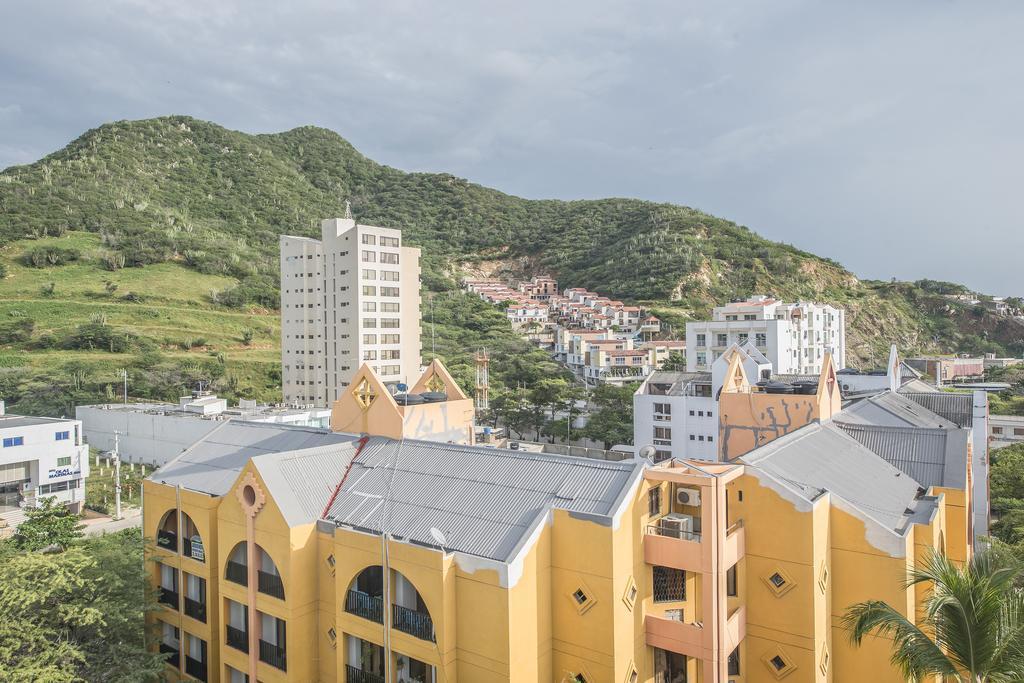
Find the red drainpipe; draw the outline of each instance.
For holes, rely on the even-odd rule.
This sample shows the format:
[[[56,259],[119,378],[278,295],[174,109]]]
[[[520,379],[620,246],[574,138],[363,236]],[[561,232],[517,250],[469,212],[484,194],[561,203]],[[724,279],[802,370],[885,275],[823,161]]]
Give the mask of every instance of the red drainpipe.
[[[346,468],[344,475],[332,494],[321,515],[321,519],[326,518],[329,511],[346,480],[356,459],[358,458],[369,439],[369,436],[364,436],[359,439],[356,451]]]

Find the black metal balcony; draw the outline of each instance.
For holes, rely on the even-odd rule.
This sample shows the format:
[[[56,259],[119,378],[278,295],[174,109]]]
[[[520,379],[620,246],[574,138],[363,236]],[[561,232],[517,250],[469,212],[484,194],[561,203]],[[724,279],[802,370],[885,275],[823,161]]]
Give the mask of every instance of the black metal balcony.
[[[190,676],[201,681],[205,682],[208,680],[207,675],[207,663],[204,661],[197,660],[185,655],[185,672]]]
[[[392,620],[393,628],[427,641],[436,642],[432,620],[429,614],[393,604]]]
[[[377,596],[372,596],[364,592],[349,590],[347,596],[345,610],[350,613],[378,623],[383,623],[383,601],[381,597]]]
[[[186,597],[183,598],[183,610],[186,615],[192,618],[205,623],[206,621],[206,605],[203,603]]]
[[[260,570],[258,573],[258,591],[283,600],[285,597],[283,583],[279,575],[268,573]]]
[[[176,553],[178,552],[177,533],[161,530],[157,530],[157,546]]]
[[[163,604],[170,606],[177,610],[179,609],[179,595],[177,591],[160,586],[158,592],[158,601]]]
[[[244,586],[248,586],[248,569],[246,565],[229,560],[226,564],[226,579]]]
[[[226,625],[226,637],[228,645],[243,652],[248,653],[249,647],[248,635],[246,631],[241,629],[236,628],[230,625]]]
[[[259,642],[259,659],[264,662],[281,670],[286,672],[286,648],[266,642],[261,639]]]
[[[179,649],[176,647],[163,642],[160,642],[160,653],[170,655],[166,660],[167,663],[176,668],[179,666]]]
[[[384,683],[384,677],[380,675],[374,674],[354,667],[350,665],[346,665],[346,679],[347,683]]]

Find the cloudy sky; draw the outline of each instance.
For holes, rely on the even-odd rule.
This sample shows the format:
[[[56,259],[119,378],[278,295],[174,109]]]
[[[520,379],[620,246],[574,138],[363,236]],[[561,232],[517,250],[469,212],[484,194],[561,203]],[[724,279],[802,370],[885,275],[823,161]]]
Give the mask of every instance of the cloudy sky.
[[[182,113],[250,132],[271,132],[311,123],[335,129],[371,158],[407,170],[444,171],[529,198],[636,197],[691,205],[749,226],[764,235],[836,259],[863,277],[953,279],[994,294],[1024,294],[1024,169],[1024,2],[1010,1],[650,0],[519,0],[511,2],[291,0],[287,2],[106,0],[101,2],[11,0],[0,7],[0,167],[33,161],[102,122]]]

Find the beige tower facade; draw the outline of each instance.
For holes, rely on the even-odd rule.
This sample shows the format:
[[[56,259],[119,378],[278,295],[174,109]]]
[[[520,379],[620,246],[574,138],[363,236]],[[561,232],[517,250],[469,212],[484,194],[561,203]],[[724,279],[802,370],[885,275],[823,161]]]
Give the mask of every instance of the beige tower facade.
[[[330,407],[348,385],[363,362],[371,366],[386,385],[411,384],[420,376],[420,249],[403,246],[401,230],[363,225],[350,218],[335,218],[321,221],[321,240],[285,235],[280,237],[281,293],[282,390],[285,403]]]

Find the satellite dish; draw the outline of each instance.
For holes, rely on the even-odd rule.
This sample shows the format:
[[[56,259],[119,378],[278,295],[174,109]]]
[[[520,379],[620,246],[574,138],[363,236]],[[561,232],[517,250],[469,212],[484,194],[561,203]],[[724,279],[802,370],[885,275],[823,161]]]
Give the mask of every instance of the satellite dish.
[[[641,457],[653,461],[657,450],[654,445],[648,445],[639,449],[638,454]]]
[[[447,540],[445,536],[439,529],[435,527],[431,527],[429,532],[434,541],[444,550],[447,544]]]

